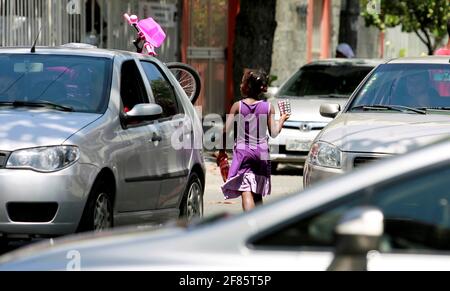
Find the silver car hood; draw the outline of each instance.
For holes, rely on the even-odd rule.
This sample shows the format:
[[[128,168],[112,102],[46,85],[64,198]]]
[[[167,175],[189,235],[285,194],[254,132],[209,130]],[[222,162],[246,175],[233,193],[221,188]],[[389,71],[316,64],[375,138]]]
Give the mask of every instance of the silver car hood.
[[[59,145],[76,132],[98,119],[102,115],[95,114],[68,112],[62,112],[44,109],[34,110],[27,108],[21,108],[17,109],[0,109],[0,151],[12,151],[25,148],[54,145]]]
[[[443,114],[434,114],[422,115],[395,113],[344,113],[328,125],[328,127],[318,136],[318,140],[325,141],[335,145],[345,152],[363,152],[393,154],[401,154],[422,146],[432,143],[450,135],[450,116]]]
[[[279,114],[277,102],[279,100],[289,99],[291,106],[292,113],[291,116],[290,121],[300,121],[323,122],[329,122],[333,119],[324,117],[320,115],[320,105],[327,103],[331,103],[340,104],[343,109],[349,98],[319,98],[311,96],[307,97],[280,97],[276,99],[272,99],[271,101],[275,108],[277,113],[276,112],[277,117]]]

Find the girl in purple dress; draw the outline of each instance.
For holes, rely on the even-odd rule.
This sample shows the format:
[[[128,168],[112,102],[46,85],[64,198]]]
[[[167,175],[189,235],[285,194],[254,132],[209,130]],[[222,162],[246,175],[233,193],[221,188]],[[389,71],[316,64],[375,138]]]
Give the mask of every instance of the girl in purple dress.
[[[233,160],[230,168],[227,182],[222,186],[222,190],[226,199],[233,199],[242,197],[242,206],[244,211],[248,211],[252,209],[257,205],[262,203],[264,197],[270,195],[271,191],[271,166],[268,141],[268,133],[274,138],[281,132],[284,122],[289,119],[289,115],[285,114],[281,114],[279,122],[275,122],[275,108],[268,102],[263,100],[263,95],[267,90],[268,79],[266,74],[260,71],[249,71],[244,74],[241,85],[241,92],[243,99],[232,106],[230,113],[227,119],[224,136],[228,136],[226,133],[231,131],[236,121],[238,132],[234,147]],[[221,150],[221,154],[224,154],[225,150]]]

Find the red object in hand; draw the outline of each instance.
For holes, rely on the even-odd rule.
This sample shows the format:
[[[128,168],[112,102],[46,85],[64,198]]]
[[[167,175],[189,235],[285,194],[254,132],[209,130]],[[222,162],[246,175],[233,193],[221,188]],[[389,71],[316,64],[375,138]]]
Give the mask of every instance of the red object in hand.
[[[217,158],[217,165],[219,166],[221,175],[225,183],[227,181],[228,177],[229,170],[229,166],[228,157],[226,153],[220,153]]]

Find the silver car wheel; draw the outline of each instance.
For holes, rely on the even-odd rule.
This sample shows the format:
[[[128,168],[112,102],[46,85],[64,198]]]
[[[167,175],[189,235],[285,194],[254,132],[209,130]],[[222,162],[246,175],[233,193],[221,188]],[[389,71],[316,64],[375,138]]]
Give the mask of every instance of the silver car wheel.
[[[197,180],[193,183],[192,183],[188,193],[187,202],[187,211],[186,215],[189,221],[190,220],[194,218],[201,217],[203,216],[203,204],[201,187]]]
[[[111,228],[111,222],[110,201],[106,193],[101,193],[98,197],[95,203],[94,212],[94,225],[93,227],[95,232],[100,232],[109,228]]]

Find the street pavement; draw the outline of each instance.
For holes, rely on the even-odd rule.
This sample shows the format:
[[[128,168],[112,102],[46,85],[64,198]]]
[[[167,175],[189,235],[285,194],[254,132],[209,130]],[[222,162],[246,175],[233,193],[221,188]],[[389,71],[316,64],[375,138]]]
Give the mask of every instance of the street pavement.
[[[226,212],[226,213],[237,214],[242,212],[241,199],[238,199],[225,201],[222,193],[220,187],[223,183],[219,168],[216,165],[212,159],[206,158],[206,170],[207,174],[206,179],[206,184],[204,198],[204,212],[205,216],[209,216]],[[302,167],[286,165],[280,165],[278,170],[272,175],[272,195],[265,199],[263,203],[270,203],[276,200],[299,192],[303,187]]]

